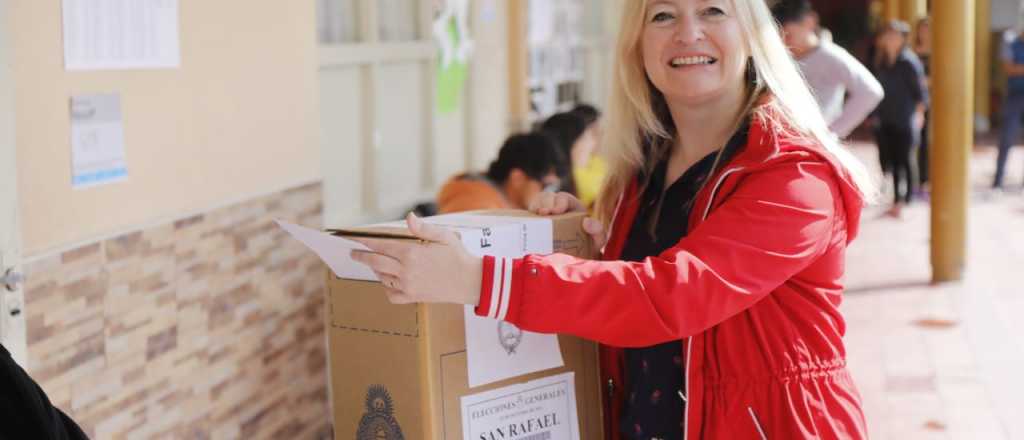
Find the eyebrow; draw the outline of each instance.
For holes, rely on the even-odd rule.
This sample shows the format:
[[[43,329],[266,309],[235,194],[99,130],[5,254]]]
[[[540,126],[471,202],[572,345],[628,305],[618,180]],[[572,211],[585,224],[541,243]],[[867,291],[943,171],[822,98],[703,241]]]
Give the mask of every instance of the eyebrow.
[[[675,6],[675,2],[670,0],[653,0],[648,3],[647,6],[650,7],[658,5],[666,5]],[[698,2],[704,4],[713,2],[716,0],[698,0]]]

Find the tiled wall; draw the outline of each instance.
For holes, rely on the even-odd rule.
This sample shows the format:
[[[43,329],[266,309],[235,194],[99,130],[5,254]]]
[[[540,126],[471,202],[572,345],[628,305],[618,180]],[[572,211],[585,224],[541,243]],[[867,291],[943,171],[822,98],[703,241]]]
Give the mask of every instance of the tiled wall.
[[[323,438],[329,436],[323,318],[323,269],[316,257],[281,232],[271,220],[278,218],[319,226],[323,202],[319,183],[280,193],[30,261],[27,265],[26,302],[30,374],[40,383],[55,404],[69,413],[94,438],[188,438],[193,439],[254,438]]]

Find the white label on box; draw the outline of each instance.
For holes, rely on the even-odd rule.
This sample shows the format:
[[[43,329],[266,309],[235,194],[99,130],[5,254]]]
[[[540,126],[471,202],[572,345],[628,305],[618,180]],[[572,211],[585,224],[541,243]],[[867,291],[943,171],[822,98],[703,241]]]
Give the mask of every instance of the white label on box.
[[[469,440],[579,440],[580,436],[575,394],[574,372],[562,374],[473,395],[461,397],[461,409],[463,428],[463,438]]]
[[[509,323],[488,318],[477,316],[472,306],[466,306],[464,312],[465,319],[468,377],[468,385],[472,388],[515,377],[549,369],[562,367],[564,364],[557,335],[542,334],[524,331]]]
[[[549,369],[558,368],[564,365],[557,336],[523,331],[512,324],[476,315],[473,306],[465,306],[464,311],[467,355],[468,385],[473,388],[519,376]],[[432,222],[461,231],[464,244],[474,254],[513,258],[521,257],[527,254],[551,254],[553,247],[553,222],[549,219],[470,215],[453,215],[434,217]]]

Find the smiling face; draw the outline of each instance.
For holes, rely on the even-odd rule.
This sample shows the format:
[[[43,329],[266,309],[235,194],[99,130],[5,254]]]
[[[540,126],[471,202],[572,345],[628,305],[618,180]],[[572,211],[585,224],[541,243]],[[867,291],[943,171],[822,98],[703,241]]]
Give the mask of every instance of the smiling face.
[[[649,79],[668,101],[684,104],[697,104],[715,99],[743,89],[743,78],[749,56],[749,52],[744,43],[742,30],[730,0],[648,0],[641,39],[641,50],[645,69]]]

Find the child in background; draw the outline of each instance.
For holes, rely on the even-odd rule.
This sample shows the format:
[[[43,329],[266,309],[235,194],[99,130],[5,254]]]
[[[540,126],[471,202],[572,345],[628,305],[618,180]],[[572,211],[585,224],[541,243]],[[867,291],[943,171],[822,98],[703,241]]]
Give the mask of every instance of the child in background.
[[[581,113],[573,112],[561,112],[550,117],[540,126],[540,131],[554,139],[569,162],[573,177],[563,182],[562,190],[578,196],[587,206],[595,200],[599,189],[601,175],[595,183],[591,171],[580,171],[589,169],[598,143],[595,130],[590,130],[590,125]],[[582,197],[581,190],[587,194],[586,198]],[[584,181],[578,178],[581,174],[585,177]]]
[[[607,162],[600,152],[601,138],[600,111],[594,106],[587,104],[579,104],[571,111],[582,117],[597,147],[586,163],[573,169],[573,174],[576,186],[577,196],[585,206],[592,206],[600,191],[608,168]]]

